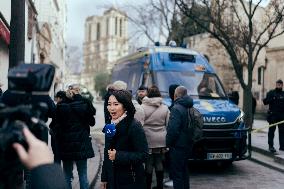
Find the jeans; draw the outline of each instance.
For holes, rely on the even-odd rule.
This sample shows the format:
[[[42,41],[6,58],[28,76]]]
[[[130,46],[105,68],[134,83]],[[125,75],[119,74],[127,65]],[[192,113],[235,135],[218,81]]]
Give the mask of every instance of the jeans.
[[[63,167],[65,175],[65,178],[69,189],[72,189],[72,184],[73,172],[72,174],[73,169],[73,165],[74,161],[76,164],[78,175],[79,175],[80,189],[87,189],[89,188],[89,184],[87,176],[87,159],[83,160],[73,161],[63,161]]]
[[[163,155],[165,154],[159,153],[161,154],[155,153],[153,153],[149,155],[147,160],[146,161],[145,168],[146,166],[146,173],[151,174],[152,174],[154,167],[155,169],[155,171],[163,171]]]

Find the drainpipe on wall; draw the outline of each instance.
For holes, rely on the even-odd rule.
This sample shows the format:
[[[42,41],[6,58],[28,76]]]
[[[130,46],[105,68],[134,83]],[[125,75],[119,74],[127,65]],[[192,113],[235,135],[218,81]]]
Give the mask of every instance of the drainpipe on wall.
[[[11,0],[11,12],[10,33],[10,37],[9,58],[9,69],[14,67],[24,62],[25,58],[25,0]]]

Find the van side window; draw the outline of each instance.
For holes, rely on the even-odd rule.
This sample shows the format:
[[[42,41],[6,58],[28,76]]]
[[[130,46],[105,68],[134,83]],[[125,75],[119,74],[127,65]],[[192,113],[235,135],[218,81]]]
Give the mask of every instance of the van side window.
[[[143,65],[140,59],[136,59],[131,61],[131,65],[130,63],[129,66],[130,70],[127,82],[128,84],[128,89],[132,90],[133,92],[137,91],[137,90],[140,85],[140,80],[143,69]]]

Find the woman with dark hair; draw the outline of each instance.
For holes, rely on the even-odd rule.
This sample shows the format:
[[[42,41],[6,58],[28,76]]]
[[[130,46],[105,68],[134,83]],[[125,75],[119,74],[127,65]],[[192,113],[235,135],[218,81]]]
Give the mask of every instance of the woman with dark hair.
[[[153,86],[148,89],[148,96],[143,98],[142,102],[142,106],[144,110],[145,114],[145,118],[143,127],[147,140],[149,148],[148,152],[149,156],[146,162],[146,179],[147,189],[151,189],[152,177],[152,172],[155,167],[157,185],[156,189],[163,189],[163,176],[164,170],[163,166],[164,154],[166,151],[166,127],[168,123],[169,117],[170,112],[167,106],[162,103],[162,98],[159,90],[157,86]]]
[[[141,123],[134,119],[135,108],[131,100],[131,95],[128,91],[122,90],[112,91],[110,96],[106,99],[108,103],[107,108],[111,116],[111,124],[106,125],[103,130],[105,134],[105,141],[104,158],[101,177],[101,189],[145,189],[145,174],[143,164],[147,158],[148,147],[147,142]]]

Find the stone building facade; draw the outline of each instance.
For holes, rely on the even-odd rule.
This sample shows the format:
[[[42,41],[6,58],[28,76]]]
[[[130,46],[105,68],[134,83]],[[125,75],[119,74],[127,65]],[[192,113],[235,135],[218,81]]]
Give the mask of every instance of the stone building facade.
[[[266,48],[261,51],[253,71],[253,75],[252,92],[255,97],[257,101],[257,111],[264,112],[266,111],[268,107],[263,105],[262,100],[266,95],[268,91],[275,88],[275,82],[278,78],[284,80],[284,33],[276,38],[270,41]],[[239,91],[240,99],[239,106],[243,107],[243,91],[237,78],[229,57],[223,46],[215,39],[207,33],[205,33],[192,36],[184,39],[188,47],[198,51],[202,53],[208,57],[209,61],[213,66],[222,82],[226,91],[229,92],[233,90]],[[260,7],[257,15],[257,20],[266,21],[262,17],[265,9],[262,7]],[[280,30],[284,30],[284,20],[277,29]],[[247,80],[246,70],[244,70],[244,80]]]
[[[42,63],[53,64],[56,68],[56,77],[54,89],[51,89],[51,96],[57,90],[61,89],[63,84],[63,78],[65,66],[65,54],[66,42],[65,38],[66,30],[66,0],[25,0],[25,56],[24,63]],[[4,39],[9,39],[3,45],[3,36],[0,40],[0,66],[1,70],[0,83],[4,83],[3,90],[7,89],[7,77],[9,65],[9,44],[10,37]],[[6,32],[10,36],[9,28],[11,17],[11,0],[0,1],[1,22],[5,23],[6,27],[5,34]],[[2,36],[2,31],[0,37]]]
[[[95,74],[105,72],[109,74],[116,60],[121,57],[127,55],[128,51],[128,36],[127,27],[128,23],[126,13],[123,12],[115,8],[110,8],[104,12],[102,16],[92,16],[87,18],[85,22],[85,37],[83,47],[84,64],[84,68],[82,74],[82,84],[88,87],[92,92],[94,89],[94,80]]]
[[[34,55],[37,62],[42,63],[46,63],[54,65],[56,67],[56,71],[54,91],[56,91],[64,89],[64,77],[66,70],[66,31],[67,13],[67,9],[66,0],[46,0],[44,1],[35,1],[35,6],[38,12],[37,19],[38,23],[36,41],[36,50],[34,50]]]

